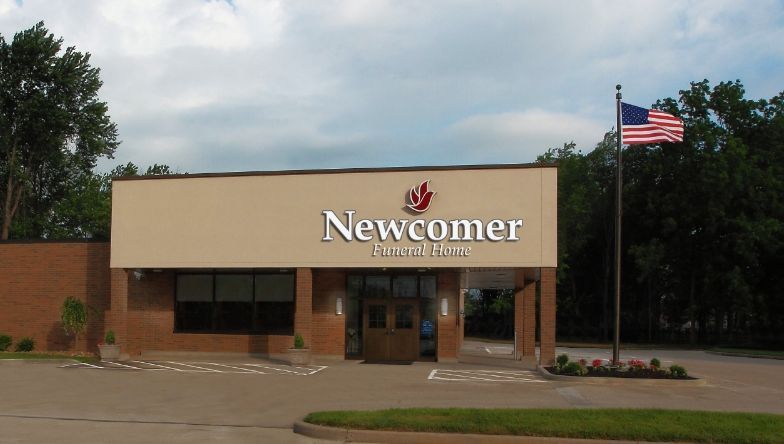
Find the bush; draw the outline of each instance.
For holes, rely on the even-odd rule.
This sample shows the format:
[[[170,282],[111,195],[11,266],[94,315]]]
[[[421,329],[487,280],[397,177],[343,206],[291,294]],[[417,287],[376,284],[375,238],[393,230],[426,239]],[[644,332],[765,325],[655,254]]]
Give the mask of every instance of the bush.
[[[297,349],[303,349],[305,344],[304,343],[304,339],[301,334],[297,333],[296,333],[294,337],[294,348]]]
[[[587,369],[576,362],[569,362],[564,366],[563,366],[561,370],[561,374],[568,375],[578,376],[582,376],[587,373]]]
[[[563,367],[569,362],[569,358],[567,354],[560,354],[556,359],[556,365],[559,369]]]
[[[651,367],[655,367],[655,369],[657,369],[661,368],[661,363],[659,359],[657,358],[652,358],[650,361],[650,365]]]
[[[87,324],[87,305],[82,301],[73,297],[69,297],[64,300],[61,310],[61,318],[64,329],[67,335],[72,335],[76,336],[84,330]]]
[[[112,330],[108,330],[105,335],[104,340],[104,344],[109,345],[114,345],[116,341],[115,335],[113,331]]]
[[[29,337],[23,337],[16,345],[15,352],[30,352],[34,350],[34,346],[35,344],[33,339]]]
[[[686,370],[683,366],[677,365],[674,365],[670,366],[670,372],[672,376],[677,377],[687,377],[688,375]]]
[[[12,342],[12,337],[8,335],[2,334],[0,334],[0,351],[7,351],[10,346],[11,346]]]

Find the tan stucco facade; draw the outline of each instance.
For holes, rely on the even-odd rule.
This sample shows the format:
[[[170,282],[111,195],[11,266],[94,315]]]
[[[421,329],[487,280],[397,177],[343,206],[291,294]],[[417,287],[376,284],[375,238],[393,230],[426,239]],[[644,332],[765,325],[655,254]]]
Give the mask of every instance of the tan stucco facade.
[[[420,168],[217,175],[203,175],[115,181],[113,187],[111,268],[377,267],[555,267],[557,254],[557,168],[526,165],[512,165],[501,167]],[[502,221],[508,229],[507,221],[523,220],[513,235],[519,240],[430,240],[414,241],[404,235],[400,241],[381,241],[376,230],[365,230],[372,240],[344,239],[333,225],[330,232],[334,240],[326,241],[327,216],[323,212],[331,211],[347,224],[347,211],[351,211],[355,225],[360,220],[425,221],[480,220],[485,226],[493,220]],[[408,190],[427,180],[435,195],[428,210],[418,215],[405,207]],[[420,255],[382,256],[376,244],[386,247],[423,247]],[[432,253],[454,247],[470,248],[470,254],[444,256]],[[415,234],[424,235],[424,227],[417,227]]]

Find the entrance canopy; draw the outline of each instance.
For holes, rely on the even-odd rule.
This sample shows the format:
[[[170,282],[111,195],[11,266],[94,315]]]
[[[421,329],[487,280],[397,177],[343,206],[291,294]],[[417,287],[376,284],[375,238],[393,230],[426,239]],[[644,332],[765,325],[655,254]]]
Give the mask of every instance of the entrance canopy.
[[[460,273],[460,282],[461,288],[470,289],[512,289],[516,288],[515,281],[516,268],[489,268],[475,267],[475,268],[463,268]],[[527,268],[522,271],[526,281],[537,281],[540,277],[540,268]]]

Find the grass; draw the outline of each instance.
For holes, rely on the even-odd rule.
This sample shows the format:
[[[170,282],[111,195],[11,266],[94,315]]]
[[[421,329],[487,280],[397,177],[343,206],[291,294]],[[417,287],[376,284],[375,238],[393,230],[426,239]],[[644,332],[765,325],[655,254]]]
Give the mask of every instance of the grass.
[[[535,436],[622,440],[711,442],[716,443],[784,443],[784,415],[749,413],[717,412],[651,409],[484,409],[462,408],[412,408],[369,411],[329,411],[312,413],[305,418],[305,422],[321,425],[355,429]]]
[[[722,353],[727,353],[740,355],[759,356],[766,356],[778,358],[784,358],[784,351],[780,350],[769,350],[755,349],[743,348],[721,347],[717,347],[710,350],[711,351]]]
[[[89,363],[99,360],[93,356],[72,355],[66,354],[48,353],[26,352],[0,352],[0,359],[31,360],[40,360],[63,359],[72,359],[81,362],[85,362]]]

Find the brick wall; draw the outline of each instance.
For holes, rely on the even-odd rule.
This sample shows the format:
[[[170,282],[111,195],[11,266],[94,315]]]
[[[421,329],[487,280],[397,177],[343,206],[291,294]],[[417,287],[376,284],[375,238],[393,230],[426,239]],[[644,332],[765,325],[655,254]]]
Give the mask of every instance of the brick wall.
[[[110,305],[109,244],[96,242],[13,242],[0,242],[0,333],[12,335],[14,342],[26,336],[34,338],[36,350],[45,351],[97,351],[97,343],[103,340],[105,314]],[[60,320],[62,303],[69,295],[86,302],[89,308],[87,329],[77,340],[65,335]]]
[[[343,297],[344,313],[346,304],[346,274],[344,270],[328,269],[315,269],[313,273],[312,342],[311,346],[313,355],[329,355],[343,357],[345,353],[345,321],[346,315],[336,315],[336,297]]]
[[[516,346],[517,354],[516,359],[520,360],[524,357],[535,358],[536,308],[536,281],[526,281],[524,268],[515,270],[515,288],[514,311],[515,330],[517,342]]]
[[[540,363],[543,365],[549,365],[553,363],[555,359],[556,317],[556,268],[541,268],[540,293]]]
[[[145,351],[174,351],[252,353],[277,355],[283,353],[293,345],[293,335],[210,334],[206,333],[174,333],[175,317],[174,309],[175,275],[174,270],[164,270],[158,273],[147,270],[142,280],[136,280],[131,272],[124,275],[127,286],[127,338],[125,342],[118,336],[118,342],[123,347],[123,351],[135,357]],[[112,298],[123,299],[120,294]],[[112,270],[114,274],[124,270]],[[122,285],[114,285],[115,288],[122,288]],[[302,302],[298,293],[298,303]],[[300,275],[297,280],[300,286]]]

